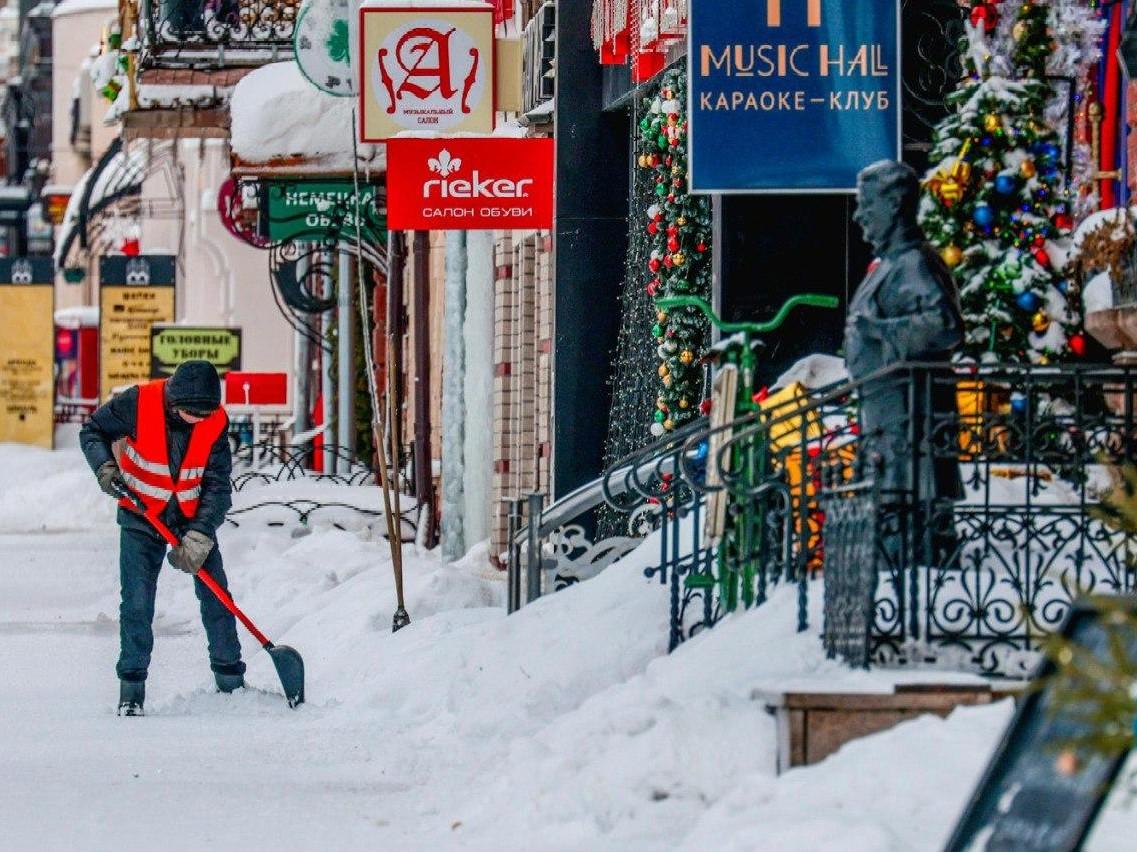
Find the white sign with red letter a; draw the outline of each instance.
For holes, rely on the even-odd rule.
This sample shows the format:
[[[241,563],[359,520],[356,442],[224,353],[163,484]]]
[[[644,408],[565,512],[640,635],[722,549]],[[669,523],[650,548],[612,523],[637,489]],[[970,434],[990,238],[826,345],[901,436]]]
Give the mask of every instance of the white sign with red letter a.
[[[364,142],[380,142],[405,131],[490,133],[494,126],[494,51],[493,6],[472,2],[469,8],[453,6],[377,7],[360,9],[359,48],[361,58],[361,115],[360,140]]]

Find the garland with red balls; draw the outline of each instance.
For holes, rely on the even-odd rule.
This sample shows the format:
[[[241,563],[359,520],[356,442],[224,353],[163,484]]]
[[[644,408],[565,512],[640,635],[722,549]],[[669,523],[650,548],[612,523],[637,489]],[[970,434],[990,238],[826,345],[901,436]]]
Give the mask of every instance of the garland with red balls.
[[[657,93],[643,100],[644,114],[638,126],[637,166],[652,171],[655,199],[644,212],[642,226],[650,237],[647,292],[653,297],[694,294],[709,299],[711,290],[711,212],[709,199],[689,193],[687,139],[688,123],[685,67],[681,66],[663,73]],[[659,386],[651,433],[658,437],[677,428],[697,414],[703,397],[703,371],[700,361],[708,343],[709,329],[706,319],[695,309],[678,309],[671,312],[658,311],[652,333],[657,350]]]

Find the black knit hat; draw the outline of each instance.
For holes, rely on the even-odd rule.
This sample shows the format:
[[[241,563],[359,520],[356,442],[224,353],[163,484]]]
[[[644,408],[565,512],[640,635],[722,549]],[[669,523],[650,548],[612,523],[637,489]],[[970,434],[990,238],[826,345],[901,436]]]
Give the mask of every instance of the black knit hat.
[[[191,360],[181,364],[167,383],[166,392],[167,403],[172,408],[180,408],[195,413],[208,414],[221,406],[221,385],[219,376],[213,364],[204,360]]]

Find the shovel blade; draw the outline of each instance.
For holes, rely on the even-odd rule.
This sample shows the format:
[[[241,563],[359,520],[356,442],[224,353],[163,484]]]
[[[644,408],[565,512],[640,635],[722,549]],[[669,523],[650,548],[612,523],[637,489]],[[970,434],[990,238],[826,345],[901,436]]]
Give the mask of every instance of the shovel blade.
[[[265,649],[270,656],[276,669],[287,700],[290,707],[294,708],[304,702],[304,663],[299,653],[291,647],[274,645]]]

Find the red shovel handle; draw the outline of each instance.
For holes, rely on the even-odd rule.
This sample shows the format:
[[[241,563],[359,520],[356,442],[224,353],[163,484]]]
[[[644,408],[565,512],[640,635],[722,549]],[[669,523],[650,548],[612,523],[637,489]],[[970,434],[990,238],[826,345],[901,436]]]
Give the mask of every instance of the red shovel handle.
[[[261,645],[267,649],[273,648],[271,641],[261,633],[255,625],[240,609],[227,593],[203,567],[196,572],[196,577],[202,581],[234,616],[239,619],[242,623],[258,641]]]
[[[228,594],[203,567],[196,572],[196,577],[206,585],[218,599],[250,632],[266,650],[274,647],[271,641],[261,633],[255,625],[240,609]],[[155,514],[147,512],[144,504],[134,493],[128,492],[125,496],[134,503],[138,510],[171,547],[179,547],[180,540]]]

